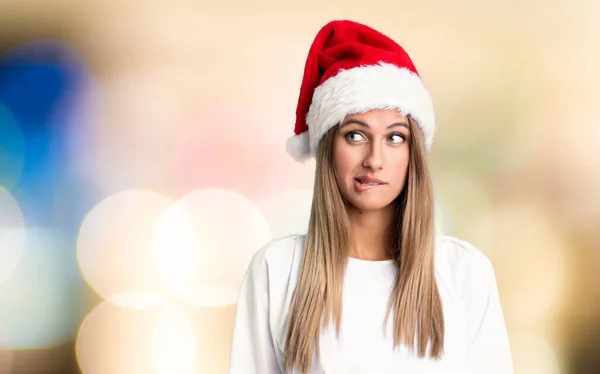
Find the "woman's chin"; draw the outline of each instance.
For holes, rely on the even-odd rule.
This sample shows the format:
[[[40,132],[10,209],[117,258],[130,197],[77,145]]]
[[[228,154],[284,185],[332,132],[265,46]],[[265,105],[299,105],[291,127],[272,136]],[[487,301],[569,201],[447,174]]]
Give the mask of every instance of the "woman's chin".
[[[389,201],[381,199],[376,199],[360,197],[361,198],[348,199],[351,205],[358,210],[363,211],[376,211],[381,210],[389,206],[393,199]]]

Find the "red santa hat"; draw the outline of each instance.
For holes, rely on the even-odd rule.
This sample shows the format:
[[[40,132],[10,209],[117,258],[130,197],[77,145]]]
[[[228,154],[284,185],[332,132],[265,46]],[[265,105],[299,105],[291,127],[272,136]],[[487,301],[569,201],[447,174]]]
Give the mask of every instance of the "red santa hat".
[[[305,67],[296,113],[295,134],[287,140],[287,152],[299,162],[315,156],[319,141],[331,127],[335,126],[348,115],[376,109],[398,109],[402,115],[409,115],[418,123],[424,134],[426,148],[430,150],[435,130],[435,117],[431,97],[411,59],[404,49],[390,38],[367,26],[355,22],[343,20],[329,22],[317,34],[310,48]]]

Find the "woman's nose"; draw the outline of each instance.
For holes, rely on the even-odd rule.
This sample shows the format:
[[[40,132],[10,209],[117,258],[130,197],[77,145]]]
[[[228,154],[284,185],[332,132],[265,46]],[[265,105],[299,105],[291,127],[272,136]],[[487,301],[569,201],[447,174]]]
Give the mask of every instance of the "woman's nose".
[[[372,142],[369,147],[368,152],[363,162],[363,167],[369,168],[373,170],[377,170],[382,169],[383,165],[383,159],[381,146]]]

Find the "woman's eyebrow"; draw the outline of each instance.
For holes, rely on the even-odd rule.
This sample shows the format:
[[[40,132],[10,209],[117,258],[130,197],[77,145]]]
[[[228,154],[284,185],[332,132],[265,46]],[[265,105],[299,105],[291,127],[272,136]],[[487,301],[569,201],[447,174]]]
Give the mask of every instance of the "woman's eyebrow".
[[[349,119],[340,125],[340,128],[350,124],[357,124],[363,127],[370,128],[370,126],[366,123],[362,121],[355,119]],[[408,129],[409,129],[409,124],[406,122],[398,122],[390,125],[386,128],[388,129],[400,126],[404,127]]]
[[[401,126],[406,128],[409,129],[409,124],[405,122],[397,122],[392,124],[387,127],[389,129],[395,127]]]

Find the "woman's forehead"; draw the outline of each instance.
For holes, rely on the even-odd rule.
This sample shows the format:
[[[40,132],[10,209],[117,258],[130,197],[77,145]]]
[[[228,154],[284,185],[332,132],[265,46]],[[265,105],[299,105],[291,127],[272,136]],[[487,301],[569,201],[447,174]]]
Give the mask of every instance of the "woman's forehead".
[[[364,127],[380,128],[385,129],[394,125],[403,125],[410,129],[408,116],[403,115],[396,109],[387,110],[383,109],[377,109],[361,113],[357,113],[348,115],[340,123],[341,127],[347,124],[355,123]]]

